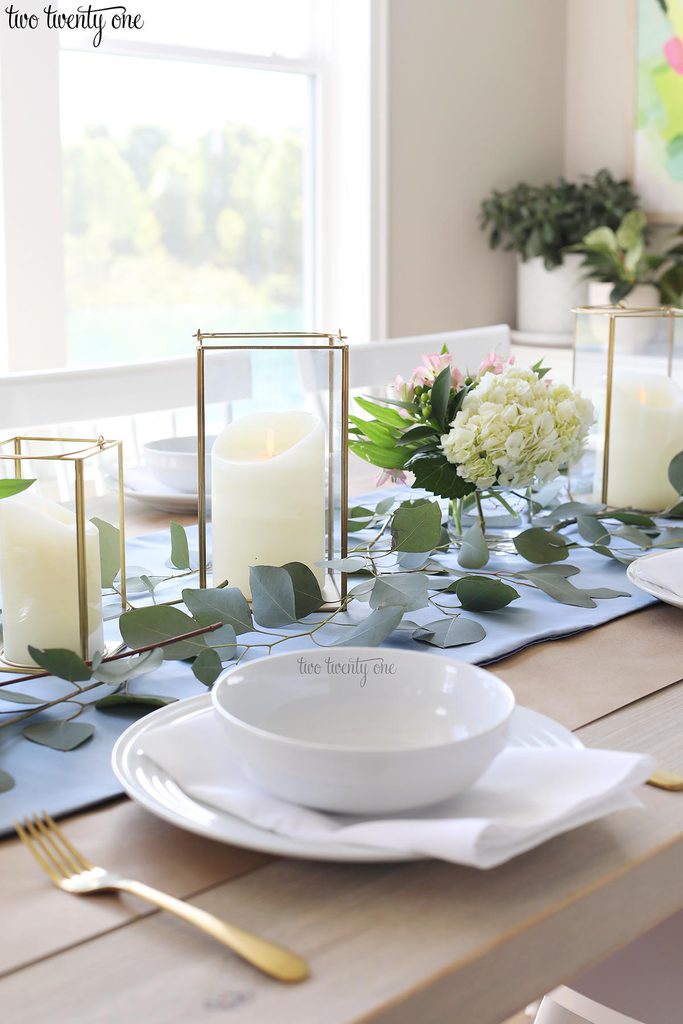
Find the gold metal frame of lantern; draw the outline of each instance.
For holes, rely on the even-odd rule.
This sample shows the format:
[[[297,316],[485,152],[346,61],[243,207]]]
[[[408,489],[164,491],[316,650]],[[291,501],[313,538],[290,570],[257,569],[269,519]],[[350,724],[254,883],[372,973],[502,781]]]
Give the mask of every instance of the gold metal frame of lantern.
[[[349,351],[346,339],[341,333],[293,332],[265,332],[209,333],[198,330],[194,336],[197,344],[198,497],[199,573],[200,588],[207,586],[206,403],[206,360],[212,352],[240,351],[248,353],[258,351],[275,351],[327,353],[324,388],[318,389],[327,395],[327,421],[326,425],[327,451],[326,532],[326,558],[346,557],[348,546],[348,425],[349,399]],[[334,609],[346,596],[346,574],[328,569],[325,590],[325,608]],[[335,433],[339,434],[339,445],[335,447]],[[335,537],[339,537],[338,548],[335,552]],[[339,517],[335,518],[338,498]],[[335,474],[335,461],[338,457],[338,468]],[[335,485],[337,475],[339,495]]]
[[[123,442],[119,440],[106,440],[102,438],[46,437],[21,435],[12,437],[0,442],[0,463],[14,462],[14,478],[22,478],[22,464],[34,462],[72,463],[74,467],[74,511],[76,519],[76,534],[80,653],[84,661],[88,661],[88,620],[86,538],[86,496],[84,467],[87,460],[112,450],[117,450],[118,478],[119,552],[121,565],[120,578],[120,590],[122,611],[126,610],[126,572],[123,461]],[[82,446],[70,451],[46,454],[26,453],[22,446],[29,443],[51,445],[77,445]],[[28,674],[41,672],[39,668],[11,663],[4,658],[4,651],[0,648],[0,672],[16,672],[22,670]],[[122,645],[114,643],[105,645],[105,653],[111,653]],[[11,453],[4,451],[7,446],[13,447]]]
[[[660,363],[659,370],[664,377],[672,378],[676,345],[676,323],[683,320],[683,308],[669,307],[584,306],[571,309],[574,316],[573,349],[573,385],[581,388],[582,382],[577,379],[577,368],[586,347],[579,343],[579,328],[580,317],[595,317],[598,323],[608,320],[606,337],[604,399],[604,420],[600,498],[602,504],[607,504],[609,477],[610,442],[615,361],[618,361],[620,328],[618,324],[636,320],[650,320],[655,319],[667,321],[665,351],[659,355],[651,356],[644,352],[632,354],[641,361],[659,359]],[[600,347],[596,344],[595,348],[586,350],[594,352]],[[574,477],[570,472],[570,481]]]

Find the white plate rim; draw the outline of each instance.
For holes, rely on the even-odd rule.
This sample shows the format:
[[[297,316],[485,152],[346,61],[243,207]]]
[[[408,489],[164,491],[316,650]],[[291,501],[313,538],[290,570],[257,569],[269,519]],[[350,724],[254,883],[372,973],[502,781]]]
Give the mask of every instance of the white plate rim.
[[[679,597],[672,592],[658,586],[640,576],[639,565],[650,558],[665,556],[666,551],[655,551],[639,557],[630,563],[627,567],[627,578],[640,590],[674,607],[683,608],[683,594]]]
[[[425,855],[338,843],[317,844],[293,839],[255,826],[223,811],[204,804],[185,794],[176,786],[184,801],[188,801],[203,813],[204,821],[198,821],[182,815],[177,808],[168,807],[140,781],[141,762],[144,758],[152,769],[157,768],[139,745],[144,739],[145,732],[167,720],[171,721],[202,711],[211,704],[211,694],[207,693],[177,701],[146,715],[130,726],[117,740],[112,751],[111,763],[114,774],[128,796],[152,814],[186,831],[220,842],[274,855],[333,862],[378,863],[402,862],[426,859]],[[531,722],[561,741],[558,745],[580,749],[584,746],[572,732],[548,716],[518,705],[512,717],[528,716]]]

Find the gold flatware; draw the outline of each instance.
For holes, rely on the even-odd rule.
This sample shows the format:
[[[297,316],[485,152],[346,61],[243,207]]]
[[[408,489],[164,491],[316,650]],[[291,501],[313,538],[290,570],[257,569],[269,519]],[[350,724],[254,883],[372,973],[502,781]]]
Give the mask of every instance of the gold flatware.
[[[683,776],[666,770],[656,770],[647,781],[652,786],[669,791],[676,792],[683,791]]]
[[[93,864],[78,852],[49,814],[44,811],[42,816],[36,815],[14,825],[17,833],[54,884],[64,891],[80,895],[112,890],[130,893],[177,916],[210,935],[266,974],[285,982],[297,982],[305,980],[309,973],[307,962],[290,951],[241,928],[228,923],[201,909],[138,881],[121,876]]]

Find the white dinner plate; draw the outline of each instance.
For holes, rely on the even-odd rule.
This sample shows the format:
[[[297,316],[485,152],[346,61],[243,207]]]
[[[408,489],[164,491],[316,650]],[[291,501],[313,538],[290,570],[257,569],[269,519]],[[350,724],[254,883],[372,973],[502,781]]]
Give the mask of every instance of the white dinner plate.
[[[627,577],[634,585],[646,593],[664,602],[683,609],[683,594],[679,594],[664,587],[659,586],[641,575],[641,570],[644,562],[651,558],[665,557],[666,552],[657,551],[649,553],[636,559],[627,566]]]
[[[114,773],[128,795],[153,814],[183,829],[222,842],[276,855],[319,860],[358,862],[387,862],[423,859],[420,855],[340,843],[318,844],[290,838],[260,828],[223,811],[202,803],[187,795],[172,778],[145,754],[145,739],[150,730],[204,713],[211,707],[211,693],[186,699],[160,709],[146,716],[127,729],[118,740],[112,752],[112,765]],[[508,744],[517,747],[557,747],[582,748],[582,743],[567,729],[552,719],[519,705],[513,713]]]
[[[196,493],[187,493],[173,490],[165,486],[153,476],[149,470],[143,467],[135,467],[126,470],[124,477],[124,492],[127,498],[131,498],[155,510],[173,513],[196,513],[198,508],[198,498]]]

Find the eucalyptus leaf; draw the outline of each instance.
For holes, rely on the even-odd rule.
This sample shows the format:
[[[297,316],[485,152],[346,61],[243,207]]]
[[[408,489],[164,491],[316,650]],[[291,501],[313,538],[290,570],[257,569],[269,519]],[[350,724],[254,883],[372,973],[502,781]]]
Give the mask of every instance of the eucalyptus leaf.
[[[231,661],[236,657],[238,644],[235,631],[231,625],[227,624],[220,628],[205,635],[206,647],[215,651],[218,655],[222,662]]]
[[[51,675],[73,682],[82,682],[90,680],[92,676],[92,669],[88,667],[80,656],[70,650],[57,649],[40,650],[29,645],[28,650],[32,658],[37,664]]]
[[[320,609],[324,602],[319,583],[311,569],[303,563],[297,562],[291,562],[284,565],[283,567],[290,577],[293,585],[295,602],[295,613],[298,620]]]
[[[624,524],[645,527],[653,529],[656,528],[656,523],[651,517],[643,514],[629,511],[621,511],[610,513],[610,518],[619,521]]]
[[[486,635],[485,628],[472,619],[467,619],[457,615],[433,621],[426,626],[418,628],[412,635],[414,639],[443,649],[480,642]]]
[[[171,643],[174,637],[194,631],[200,626],[195,619],[174,607],[166,605],[137,608],[122,615],[118,621],[122,637],[129,648],[134,649],[152,644],[167,643],[163,648],[164,660],[182,660],[198,655],[206,646],[204,636],[200,635],[177,643]]]
[[[463,534],[458,554],[458,562],[463,568],[476,569],[484,567],[489,560],[489,551],[480,523],[476,522]]]
[[[558,520],[571,519],[580,516],[584,516],[596,513],[602,510],[602,506],[595,504],[586,503],[575,501],[569,501],[555,507],[548,515],[547,519]]]
[[[403,616],[403,609],[395,607],[386,607],[376,609],[360,623],[352,628],[343,630],[343,635],[333,644],[322,644],[319,646],[376,646],[383,642],[399,625]]]
[[[638,557],[635,552],[630,554],[610,549],[611,548],[601,545],[594,545],[592,549],[599,554],[619,562],[619,563],[627,566]]]
[[[403,502],[393,515],[391,530],[394,549],[404,552],[422,552],[433,550],[439,542],[441,531],[441,510],[438,502],[421,499],[414,502]]]
[[[609,588],[602,588],[587,588],[583,591],[588,594],[591,598],[598,600],[615,599],[613,598],[624,597],[630,598],[632,596],[629,592],[616,590]]]
[[[95,726],[89,723],[75,722],[65,720],[61,721],[53,721],[31,725],[23,729],[23,735],[32,742],[64,752],[72,750],[83,744],[92,737],[95,731]]]
[[[206,686],[211,686],[219,676],[222,670],[222,663],[220,658],[216,651],[207,648],[192,662],[192,671],[195,677]]]
[[[124,682],[155,671],[160,667],[164,659],[164,653],[160,648],[137,655],[133,655],[128,658],[102,662],[98,667],[93,669],[93,679],[112,685],[118,685]]]
[[[121,569],[120,546],[120,531],[114,526],[101,518],[95,517],[90,520],[97,528],[99,536],[100,561],[102,581],[102,588],[111,589]]]
[[[14,788],[15,784],[14,778],[6,771],[0,769],[0,793],[7,792]]]
[[[316,564],[321,567],[349,573],[355,573],[365,568],[366,564],[366,560],[361,557],[349,557],[345,558],[338,558],[322,560]]]
[[[644,531],[637,527],[624,524],[614,531],[614,536],[621,538],[641,548],[649,548],[653,545],[651,540]]]
[[[21,479],[9,478],[7,479],[0,479],[0,499],[12,496],[22,492],[30,487],[35,481],[35,479]]]
[[[579,516],[577,519],[577,529],[581,537],[591,544],[596,543],[609,545],[611,538],[610,532],[599,519],[589,516]]]
[[[465,576],[452,584],[449,590],[456,594],[464,610],[479,612],[495,611],[504,608],[512,602],[519,599],[519,593],[511,586],[501,581],[481,576]]]
[[[349,597],[364,603],[368,602],[374,586],[375,578],[374,576],[372,579],[363,581],[351,589],[348,594]]]
[[[551,575],[567,577],[577,575],[580,571],[579,567],[573,565],[568,563],[561,564],[557,563],[541,565],[533,569],[529,569],[518,573],[517,575],[534,580],[538,575]],[[608,548],[608,554],[611,554]]]
[[[560,603],[576,607],[595,608],[596,604],[587,592],[577,588],[565,578],[556,574],[539,574],[533,578],[535,585],[547,595]]]
[[[396,499],[392,496],[385,498],[378,502],[375,509],[375,513],[379,516],[385,515],[394,505]]]
[[[294,586],[291,577],[285,568],[261,565],[249,567],[250,585],[254,618],[263,627],[276,627],[291,624],[297,620]]]
[[[668,468],[668,477],[671,484],[679,495],[683,495],[683,451],[680,451],[671,461]]]
[[[252,614],[246,599],[238,588],[218,588],[196,589],[187,588],[182,591],[183,600],[193,616],[200,625],[209,625],[219,622],[231,626],[237,635],[254,630]]]
[[[99,710],[124,706],[147,706],[153,708],[160,708],[176,702],[177,698],[163,696],[151,694],[114,693],[106,696],[97,701],[94,706]]]
[[[405,552],[401,551],[397,552],[397,561],[400,568],[410,571],[418,570],[424,567],[429,560],[432,554],[431,550],[426,552]]]
[[[568,556],[568,540],[556,532],[538,527],[533,527],[524,531],[514,538],[514,544],[519,554],[528,561],[542,564],[565,560]]]
[[[0,691],[0,701],[6,701],[10,703],[15,703],[25,705],[42,705],[46,703],[48,699],[39,699],[29,694],[9,689],[6,685]]]
[[[179,570],[186,570],[191,568],[189,553],[189,546],[186,532],[183,526],[176,522],[170,522],[171,552],[170,560],[172,565]]]
[[[391,607],[399,608],[405,611],[412,611],[428,606],[428,583],[426,575],[419,573],[392,573],[378,577],[374,584],[369,602],[372,609]]]

